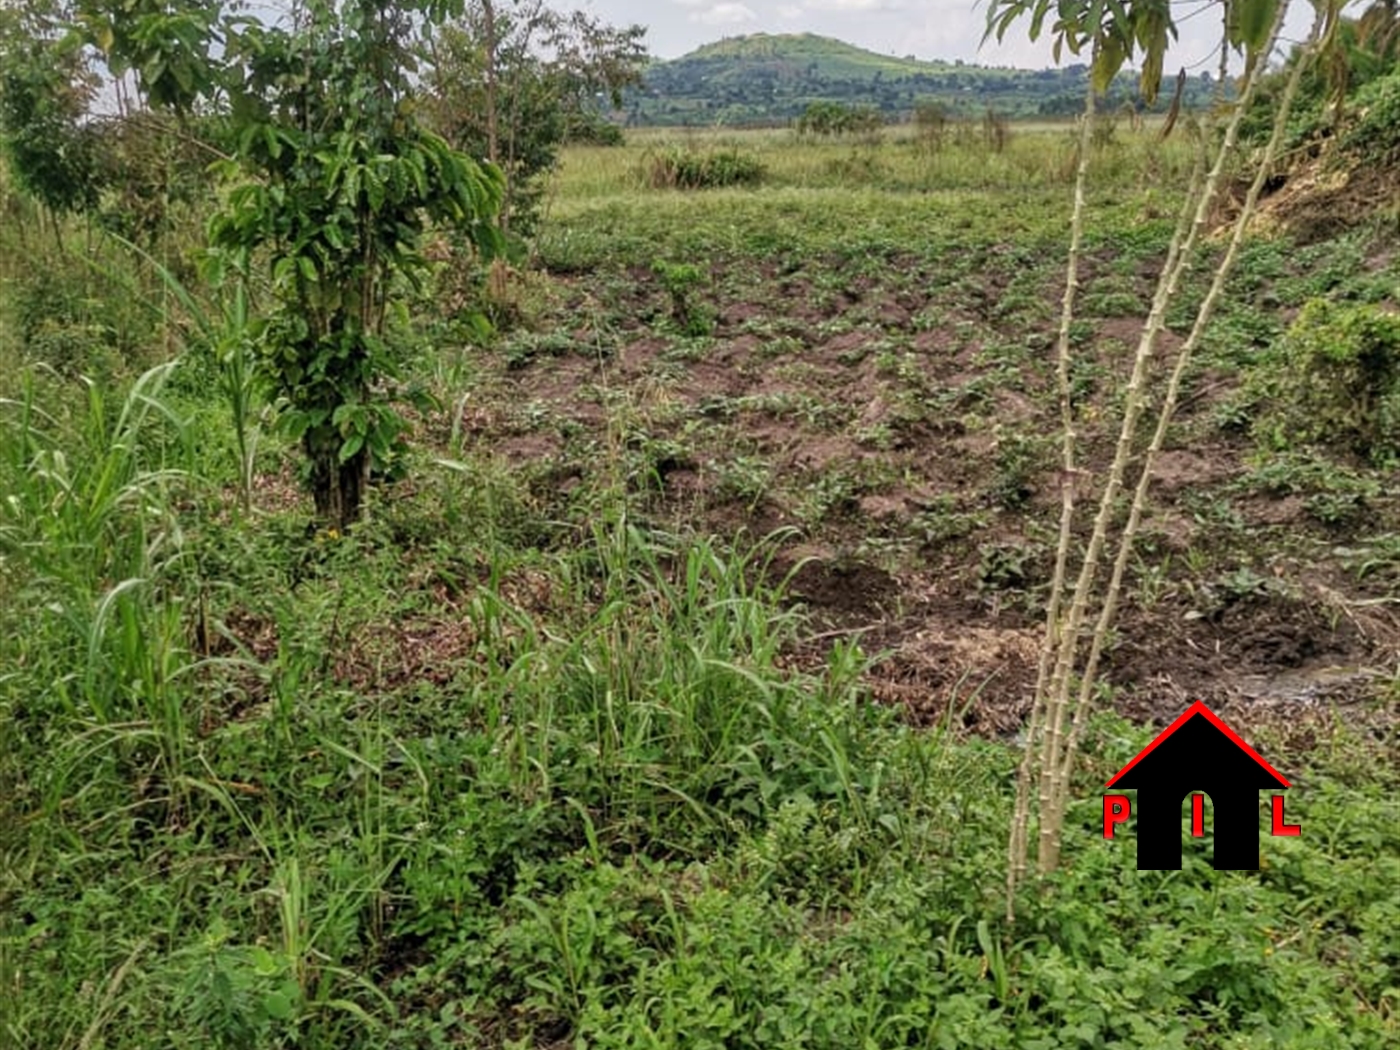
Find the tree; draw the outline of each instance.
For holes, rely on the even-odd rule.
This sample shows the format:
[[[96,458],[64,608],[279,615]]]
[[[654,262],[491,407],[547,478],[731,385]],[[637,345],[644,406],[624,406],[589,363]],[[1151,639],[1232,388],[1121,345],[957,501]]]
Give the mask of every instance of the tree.
[[[456,147],[500,166],[506,178],[500,225],[504,230],[525,238],[534,230],[542,189],[542,176],[554,167],[561,144],[570,141],[620,142],[620,131],[603,117],[603,102],[620,109],[625,88],[640,83],[646,60],[643,26],[613,27],[582,11],[561,12],[548,7],[543,0],[470,0],[459,19],[442,29],[426,48],[429,65],[427,106],[430,123]]]
[[[80,52],[64,45],[63,28],[69,15],[57,0],[27,0],[0,10],[0,126],[0,147],[19,186],[56,216],[95,208],[101,189],[99,150],[87,116],[96,90],[95,78],[84,66]]]
[[[419,247],[428,222],[446,222],[465,229],[475,249],[487,255],[499,249],[499,235],[492,222],[501,200],[500,172],[452,149],[415,119],[413,35],[443,14],[435,0],[309,0],[290,27],[264,25],[253,17],[216,18],[213,6],[198,3],[189,12],[150,0],[121,0],[120,7],[142,9],[147,31],[139,32],[107,10],[90,13],[85,30],[115,70],[134,69],[143,90],[156,104],[185,114],[198,102],[226,112],[235,158],[222,164],[222,174],[238,181],[209,230],[218,261],[246,278],[258,264],[269,271],[272,303],[255,327],[261,374],[285,404],[280,423],[304,448],[317,515],[331,525],[346,526],[360,515],[372,463],[388,460],[402,426],[385,385],[395,374],[397,357],[386,329],[391,307],[405,285],[417,282],[426,265]]]

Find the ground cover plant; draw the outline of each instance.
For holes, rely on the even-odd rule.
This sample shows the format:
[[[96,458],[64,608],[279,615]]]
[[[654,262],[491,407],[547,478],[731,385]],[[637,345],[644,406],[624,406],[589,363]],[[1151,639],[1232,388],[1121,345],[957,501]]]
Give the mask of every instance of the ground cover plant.
[[[923,151],[909,128],[860,145],[774,132],[635,138],[621,148],[569,147],[535,244],[535,268],[498,267],[483,304],[422,292],[398,330],[403,382],[421,387],[398,476],[373,478],[354,526],[321,520],[295,479],[300,450],[238,374],[249,308],[199,282],[197,230],[143,254],[70,223],[37,272],[0,234],[0,1043],[17,1046],[1393,1047],[1400,1036],[1400,812],[1397,808],[1397,501],[1381,403],[1364,431],[1299,428],[1297,393],[1385,364],[1400,273],[1386,219],[1304,247],[1283,229],[1250,235],[1191,366],[1160,458],[1065,810],[1063,864],[1005,914],[1006,847],[1058,535],[1056,341],[1075,165],[1070,129],[1019,128],[1000,153],[975,140]],[[1187,138],[1119,127],[1093,147],[1070,390],[1084,471],[1107,469],[1134,344],[1178,213],[1195,158]],[[1181,872],[1136,872],[1131,842],[1102,839],[1101,785],[1193,699],[1204,699],[1288,776],[1300,839],[1264,839],[1259,872],[1214,872],[1207,838],[1189,843]],[[758,186],[681,189],[637,177],[665,146],[752,155],[767,172]],[[1193,249],[1162,339],[1171,350],[1187,335],[1224,244],[1208,237]],[[27,200],[6,176],[0,192],[40,237]],[[65,304],[46,325],[9,323],[42,302]],[[476,263],[448,258],[432,278],[446,285]]]

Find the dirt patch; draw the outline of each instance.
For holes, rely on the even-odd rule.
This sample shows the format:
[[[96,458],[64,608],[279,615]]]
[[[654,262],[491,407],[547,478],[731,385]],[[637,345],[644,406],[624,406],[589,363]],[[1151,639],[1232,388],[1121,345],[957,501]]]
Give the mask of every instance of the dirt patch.
[[[946,724],[986,735],[1002,735],[1017,729],[1029,714],[1038,661],[1039,631],[1027,628],[968,625],[966,608],[948,607],[928,615],[925,625],[909,634],[875,670],[870,688],[876,702],[904,707],[917,725]]]
[[[1164,450],[1154,459],[1152,490],[1155,495],[1169,496],[1218,484],[1237,476],[1239,470],[1231,450],[1221,447],[1202,449],[1184,449]]]
[[[1157,719],[1180,709],[1182,704],[1202,700],[1214,708],[1238,701],[1244,695],[1243,682],[1316,665],[1339,666],[1365,664],[1375,654],[1369,640],[1346,618],[1334,618],[1314,602],[1284,597],[1235,602],[1211,616],[1178,601],[1165,608],[1126,610],[1120,622],[1121,643],[1106,659],[1107,680],[1124,689],[1127,710],[1143,710]]]
[[[816,560],[809,560],[800,566],[790,581],[788,590],[791,597],[807,605],[820,620],[833,627],[864,626],[881,619],[890,611],[899,590],[898,582],[888,572],[867,564]],[[783,575],[790,570],[791,562],[785,569],[779,563],[776,567]]]
[[[1392,168],[1376,164],[1343,163],[1339,157],[1324,156],[1311,160],[1292,171],[1272,192],[1262,199],[1251,223],[1254,232],[1267,234],[1283,230],[1299,245],[1309,245],[1335,237],[1371,220],[1379,207],[1397,200],[1397,172]],[[1241,184],[1234,187],[1224,204],[1217,209],[1217,225],[1222,228],[1235,220],[1243,203],[1247,187]]]

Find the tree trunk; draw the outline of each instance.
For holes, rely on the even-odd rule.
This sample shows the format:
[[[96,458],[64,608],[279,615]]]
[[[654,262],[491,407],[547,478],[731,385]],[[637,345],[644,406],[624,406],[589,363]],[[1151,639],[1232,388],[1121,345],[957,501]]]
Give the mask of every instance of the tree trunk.
[[[304,445],[311,467],[311,488],[317,516],[327,526],[343,530],[361,517],[365,492],[367,488],[370,462],[369,449],[362,448],[342,464],[339,459],[339,436],[332,441],[316,440],[309,433]]]

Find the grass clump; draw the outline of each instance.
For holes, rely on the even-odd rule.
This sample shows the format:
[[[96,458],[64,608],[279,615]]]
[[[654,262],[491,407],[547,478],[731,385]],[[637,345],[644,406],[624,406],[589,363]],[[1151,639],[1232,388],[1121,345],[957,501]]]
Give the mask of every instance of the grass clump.
[[[735,148],[718,148],[706,151],[672,145],[647,157],[643,163],[644,181],[653,188],[680,189],[702,189],[758,185],[766,177],[767,169],[760,160]]]

